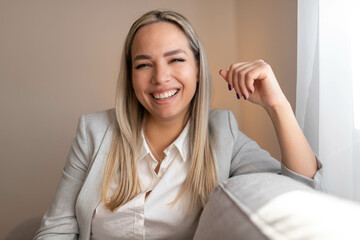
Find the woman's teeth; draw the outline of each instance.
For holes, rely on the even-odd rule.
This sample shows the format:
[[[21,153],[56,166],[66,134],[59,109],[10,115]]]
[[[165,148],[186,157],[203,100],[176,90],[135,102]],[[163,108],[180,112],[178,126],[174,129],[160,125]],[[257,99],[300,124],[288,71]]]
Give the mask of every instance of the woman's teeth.
[[[160,93],[154,93],[153,96],[155,99],[164,99],[174,96],[177,92],[177,90],[171,90],[166,92]]]

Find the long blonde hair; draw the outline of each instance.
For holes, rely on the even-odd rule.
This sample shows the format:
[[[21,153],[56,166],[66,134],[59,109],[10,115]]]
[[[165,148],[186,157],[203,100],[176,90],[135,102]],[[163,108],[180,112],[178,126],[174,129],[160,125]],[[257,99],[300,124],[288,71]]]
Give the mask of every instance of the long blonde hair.
[[[132,76],[131,46],[136,33],[140,28],[152,23],[163,22],[168,22],[175,25],[184,32],[188,39],[190,47],[198,63],[199,73],[199,80],[195,94],[190,104],[189,113],[190,126],[189,143],[189,158],[191,161],[191,166],[182,191],[180,195],[175,199],[173,203],[177,201],[184,193],[188,193],[190,197],[190,205],[191,209],[200,205],[202,208],[206,203],[210,193],[217,183],[218,179],[215,159],[211,144],[208,126],[208,120],[210,107],[211,89],[211,78],[204,51],[193,28],[187,19],[183,16],[175,12],[169,11],[152,11],[143,15],[134,23],[130,29],[126,39],[122,55],[120,72],[117,85],[115,106],[117,122],[110,150],[107,159],[104,176],[102,190],[102,199],[107,207],[112,211],[123,205],[140,193],[140,184],[136,167],[138,159],[138,155],[142,142],[141,135],[141,131],[146,113],[146,109],[140,104],[135,95],[131,82]],[[110,186],[119,170],[120,176],[117,189],[109,196]]]

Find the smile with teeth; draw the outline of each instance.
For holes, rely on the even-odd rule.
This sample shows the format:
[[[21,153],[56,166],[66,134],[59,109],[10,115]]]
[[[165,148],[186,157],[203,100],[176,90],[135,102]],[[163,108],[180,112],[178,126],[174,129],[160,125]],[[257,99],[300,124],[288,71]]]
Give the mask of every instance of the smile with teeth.
[[[160,100],[169,98],[175,95],[178,91],[179,90],[170,90],[165,92],[159,93],[153,93],[152,96],[156,99]]]

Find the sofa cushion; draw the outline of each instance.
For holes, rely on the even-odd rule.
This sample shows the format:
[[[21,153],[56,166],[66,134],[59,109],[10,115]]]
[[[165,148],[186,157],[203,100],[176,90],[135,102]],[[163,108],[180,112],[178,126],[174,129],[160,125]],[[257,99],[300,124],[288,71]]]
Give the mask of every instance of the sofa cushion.
[[[218,185],[211,194],[208,202],[202,213],[194,239],[219,239],[223,240],[230,239],[246,239],[250,240],[277,239],[360,239],[360,208],[359,204],[318,192],[288,177],[271,173],[254,173],[233,177]]]

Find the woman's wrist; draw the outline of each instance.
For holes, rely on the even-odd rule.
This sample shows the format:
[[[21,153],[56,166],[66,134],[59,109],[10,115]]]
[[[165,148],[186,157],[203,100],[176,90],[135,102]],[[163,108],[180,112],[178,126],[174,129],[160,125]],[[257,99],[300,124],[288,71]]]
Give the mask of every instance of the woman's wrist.
[[[282,100],[270,106],[264,106],[264,108],[269,115],[273,120],[277,119],[282,116],[288,116],[288,114],[294,115],[291,105],[287,99],[286,98]]]

